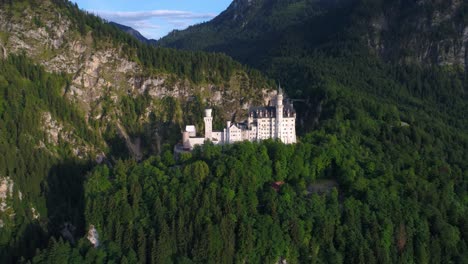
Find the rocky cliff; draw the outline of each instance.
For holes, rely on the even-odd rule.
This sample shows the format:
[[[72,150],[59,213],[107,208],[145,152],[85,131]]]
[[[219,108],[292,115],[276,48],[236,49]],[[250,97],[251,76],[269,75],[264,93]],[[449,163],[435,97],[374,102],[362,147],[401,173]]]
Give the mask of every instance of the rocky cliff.
[[[82,184],[90,167],[102,163],[112,164],[119,159],[133,158],[138,161],[170,149],[180,138],[181,129],[189,122],[198,126],[198,130],[202,132],[203,109],[209,106],[218,111],[215,125],[230,119],[240,110],[268,101],[270,82],[259,74],[224,55],[195,52],[181,52],[142,44],[98,18],[83,12],[66,0],[21,0],[7,3],[0,1],[0,221],[0,263],[16,262],[11,257],[19,253],[32,256],[36,248],[44,246],[51,235],[61,236],[73,244],[76,237],[84,235],[87,229],[84,225]],[[26,243],[36,243],[28,248]]]
[[[71,82],[67,87],[63,87],[63,95],[75,103],[84,112],[86,120],[99,122],[103,131],[108,124],[121,124],[120,117],[126,114],[118,106],[123,97],[137,98],[143,96],[148,96],[156,101],[166,97],[172,97],[183,103],[190,100],[195,96],[199,96],[204,104],[214,107],[222,106],[225,111],[222,115],[222,119],[229,119],[236,110],[254,103],[263,102],[262,92],[254,92],[255,88],[260,91],[269,87],[254,87],[244,82],[249,82],[249,74],[241,69],[235,70],[225,83],[195,83],[188,79],[166,71],[150,70],[139,62],[134,52],[128,52],[129,46],[125,43],[120,43],[108,38],[96,39],[92,29],[88,30],[86,34],[80,34],[77,29],[76,22],[53,3],[49,1],[41,1],[40,5],[32,6],[26,2],[9,7],[5,6],[0,9],[0,46],[2,56],[6,57],[10,54],[23,54],[45,67],[47,71],[58,73],[64,73],[70,76]],[[145,122],[151,112],[157,111],[155,103],[150,103],[140,121]],[[104,109],[104,105],[111,105],[111,111]],[[44,125],[46,130],[50,130],[49,125],[46,121]],[[181,125],[184,120],[175,120]],[[58,140],[51,140],[52,144]],[[58,134],[52,137],[57,138]]]
[[[275,1],[271,0],[236,0],[221,14],[209,22],[194,26],[182,31],[175,31],[159,41],[159,45],[184,49],[224,52],[243,62],[263,68],[270,63],[261,63],[273,57],[300,56],[327,48],[341,49],[354,45],[366,46],[386,61],[413,62],[435,65],[458,65],[464,68],[467,64],[468,4],[463,0],[435,1],[404,1],[386,0],[382,1],[344,0],[328,1],[314,0]],[[344,46],[338,43],[349,43]]]
[[[468,64],[468,7],[466,1],[459,0],[441,1],[421,1],[399,3],[395,1],[384,1],[369,19],[366,36],[370,47],[375,50],[384,58],[388,60],[398,59],[408,62],[426,63],[436,65],[459,65],[465,68]]]

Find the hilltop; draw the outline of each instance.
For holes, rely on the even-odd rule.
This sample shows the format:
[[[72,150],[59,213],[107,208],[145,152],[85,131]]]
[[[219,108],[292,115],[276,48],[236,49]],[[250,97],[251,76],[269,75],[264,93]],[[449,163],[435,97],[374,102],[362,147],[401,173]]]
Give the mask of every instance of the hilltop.
[[[150,156],[168,151],[179,141],[183,125],[190,122],[202,129],[202,112],[208,105],[218,112],[214,125],[221,125],[236,112],[250,104],[261,104],[269,98],[268,91],[275,86],[258,72],[240,64],[225,55],[200,52],[182,52],[143,44],[113,25],[83,11],[68,1],[29,1],[2,1],[0,5],[0,89],[1,93],[0,102],[0,153],[1,213],[0,260],[8,261],[13,256],[31,256],[37,248],[45,246],[50,236],[68,234],[73,226],[75,237],[84,234],[83,200],[82,185],[87,171],[98,163],[111,164],[120,159],[132,159],[140,161]]]
[[[241,61],[263,68],[267,67],[271,58],[307,55],[326,49],[330,55],[347,53],[348,49],[365,48],[387,61],[414,62],[437,65],[457,65],[465,67],[468,61],[466,46],[468,42],[468,7],[466,2],[461,0],[441,1],[420,1],[404,2],[393,0],[376,1],[354,0],[298,0],[286,1],[264,0],[235,0],[225,11],[211,21],[190,27],[183,31],[176,30],[160,40],[159,45],[181,49],[213,51],[226,53]]]
[[[212,21],[169,35],[160,44],[189,50],[156,47],[142,43],[132,36],[63,0],[44,1],[34,0],[15,1],[1,0],[0,5],[0,212],[0,262],[63,263],[286,263],[467,263],[468,169],[467,73],[461,53],[466,25],[466,5],[463,1],[267,0],[237,0],[223,13]],[[289,145],[271,140],[216,146],[209,142],[177,157],[173,156],[173,144],[179,140],[182,124],[195,124],[200,132],[204,107],[213,106],[214,129],[233,116],[240,116],[249,106],[267,103],[274,83],[264,76],[280,81],[297,110],[297,143]],[[242,65],[228,55],[250,65]],[[224,53],[205,53],[199,49]]]
[[[144,43],[150,44],[155,46],[157,41],[153,39],[149,39],[145,37],[138,31],[133,28],[120,24],[113,22],[109,22],[109,24],[113,25],[134,37],[138,40]]]

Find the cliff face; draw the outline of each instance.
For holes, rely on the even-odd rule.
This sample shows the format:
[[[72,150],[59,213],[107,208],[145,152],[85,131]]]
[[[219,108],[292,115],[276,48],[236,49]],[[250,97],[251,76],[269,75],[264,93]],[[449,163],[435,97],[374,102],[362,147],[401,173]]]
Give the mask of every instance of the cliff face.
[[[171,75],[162,73],[153,73],[149,74],[137,63],[129,59],[127,55],[122,52],[122,46],[109,43],[95,43],[90,33],[85,39],[71,27],[71,22],[68,18],[57,13],[52,13],[47,18],[35,17],[35,11],[26,8],[18,17],[9,17],[5,11],[0,11],[0,30],[2,34],[1,45],[4,57],[11,53],[18,54],[23,53],[45,67],[48,71],[60,73],[64,72],[73,76],[71,85],[68,90],[64,92],[69,98],[80,104],[89,116],[100,114],[95,105],[106,96],[116,100],[122,95],[129,95],[134,96],[147,92],[155,98],[162,98],[166,96],[181,97],[188,97],[201,90],[208,90],[219,91],[223,88],[211,84],[207,84],[200,87],[191,84],[182,79],[178,79],[174,82],[169,84],[165,82]],[[48,8],[53,8],[47,1],[41,7],[45,13]]]
[[[467,51],[468,41],[468,9],[466,1],[459,0],[441,1],[423,1],[411,3],[394,3],[390,1],[381,5],[380,10],[370,17],[367,29],[367,39],[370,47],[375,50],[384,58],[388,60],[396,59],[411,62],[426,63],[436,65],[459,65],[466,68],[468,64],[468,55]]]
[[[52,12],[46,17],[36,17],[34,12],[28,8],[16,15],[9,14],[5,11],[0,11],[0,30],[3,36],[1,42],[5,55],[10,53],[17,54],[24,53],[38,63],[42,65],[50,72],[64,72],[73,76],[73,81],[68,91],[63,91],[67,96],[81,105],[87,114],[89,114],[93,103],[98,101],[106,92],[106,87],[114,87],[111,95],[123,89],[128,79],[126,75],[134,75],[141,71],[136,63],[130,61],[121,55],[120,47],[115,47],[111,45],[104,45],[95,48],[91,34],[84,38],[71,29],[71,21],[65,16]],[[44,13],[49,9],[53,9],[52,4],[45,1],[41,7]]]
[[[334,46],[338,42],[356,43],[361,42],[386,61],[399,61],[425,63],[436,65],[458,65],[465,67],[467,63],[467,38],[468,4],[463,0],[435,1],[404,1],[386,0],[380,1],[346,0],[327,1],[317,0],[299,0],[285,1],[263,0],[251,1],[239,0],[233,2],[228,9],[211,21],[182,31],[175,31],[159,41],[159,45],[184,49],[215,51],[224,52],[244,62],[255,65],[255,59],[260,60],[266,57],[309,54],[324,47]]]
[[[65,97],[74,102],[85,115],[86,120],[100,122],[99,129],[103,131],[107,125],[112,124],[116,125],[121,123],[121,117],[125,115],[118,106],[123,97],[136,98],[142,96],[148,96],[156,101],[170,96],[179,101],[182,105],[191,100],[195,95],[200,97],[203,102],[214,107],[223,107],[222,119],[230,119],[237,109],[244,108],[264,101],[261,90],[268,87],[258,87],[259,93],[252,91],[250,86],[243,85],[249,78],[248,73],[242,70],[238,70],[230,76],[230,80],[226,83],[220,84],[206,83],[196,84],[186,79],[169,72],[149,70],[140,63],[128,51],[124,52],[125,44],[120,44],[110,39],[104,40],[95,40],[91,30],[84,36],[78,32],[75,22],[54,4],[48,1],[42,1],[33,7],[27,4],[21,4],[11,7],[0,8],[0,48],[1,54],[4,58],[11,54],[24,54],[35,62],[42,65],[50,72],[65,73],[71,77],[71,83],[62,90]],[[157,109],[157,103],[150,103],[143,116],[141,122],[146,122],[149,114]],[[107,105],[112,105],[111,110],[103,108]],[[44,129],[48,130],[48,124],[44,123]],[[61,137],[68,138],[67,134]]]
[[[0,5],[0,62],[16,68],[10,72],[21,75],[12,79],[22,79],[25,84],[6,81],[0,74],[0,126],[11,134],[0,133],[0,143],[3,151],[11,149],[9,158],[0,157],[0,231],[8,233],[0,238],[1,246],[22,237],[27,240],[27,230],[19,226],[24,222],[42,227],[53,226],[48,232],[61,232],[67,240],[74,241],[74,234],[68,226],[76,226],[77,234],[84,232],[83,219],[70,213],[83,205],[79,187],[89,164],[103,163],[122,158],[140,160],[146,156],[160,153],[178,140],[182,126],[189,123],[200,126],[204,106],[216,108],[215,125],[230,119],[240,110],[269,101],[268,82],[259,73],[245,67],[225,56],[200,53],[185,53],[144,45],[133,45],[120,31],[107,28],[108,24],[80,12],[65,0],[24,0]],[[10,99],[7,95],[10,88],[21,94],[20,89],[35,91],[27,94],[25,101],[33,101],[27,121],[14,115],[14,121],[6,123],[3,113],[4,109],[10,112],[16,110],[13,106],[4,108],[6,100],[18,100],[11,105],[21,104],[19,97]],[[50,89],[50,93],[61,99],[48,104],[53,101],[40,97],[41,89]],[[161,68],[145,61],[144,52],[147,57],[158,57]],[[33,78],[27,74],[35,70],[34,65],[42,65],[48,75],[41,68]],[[0,262],[4,253],[10,256],[11,248],[0,249]],[[31,132],[24,128],[26,122],[37,130]],[[62,105],[71,108],[62,110],[68,114],[60,115]],[[20,60],[26,65],[22,72]],[[35,77],[45,79],[36,83]],[[87,18],[86,24],[77,24]],[[22,174],[17,173],[17,166],[21,169]],[[10,134],[23,138],[18,140]]]

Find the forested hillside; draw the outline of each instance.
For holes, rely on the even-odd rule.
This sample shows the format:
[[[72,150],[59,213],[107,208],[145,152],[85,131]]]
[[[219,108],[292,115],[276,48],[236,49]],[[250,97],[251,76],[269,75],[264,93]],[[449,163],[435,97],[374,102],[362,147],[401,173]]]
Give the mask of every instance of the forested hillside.
[[[324,108],[330,110],[324,114],[320,128],[304,136],[299,144],[286,146],[278,142],[247,143],[218,147],[208,144],[176,161],[169,150],[162,155],[153,157],[137,165],[134,161],[119,162],[111,168],[107,166],[96,167],[87,177],[84,187],[86,225],[97,230],[99,244],[97,249],[84,238],[75,248],[58,239],[50,241],[49,246],[33,259],[33,263],[49,263],[64,259],[70,262],[179,263],[276,263],[283,258],[289,263],[394,263],[398,262],[437,263],[462,263],[467,261],[467,199],[467,156],[468,138],[465,132],[447,126],[441,118],[429,116],[424,111],[398,110],[392,105],[350,93],[337,91],[328,95]],[[412,120],[406,124],[400,120]]]
[[[134,37],[138,40],[144,43],[153,44],[151,45],[156,45],[156,40],[152,39],[148,39],[141,34],[141,33],[134,29],[130,27],[113,22],[108,22],[112,25],[115,26],[120,29]]]
[[[466,102],[467,74],[468,7],[465,1],[425,1],[409,2],[389,0],[379,1],[349,0],[328,1],[314,0],[293,0],[289,1],[259,0],[252,1],[236,0],[221,14],[211,21],[191,27],[183,31],[175,31],[159,41],[159,45],[185,49],[223,52],[241,61],[259,69],[272,78],[280,79],[292,97],[307,99],[312,103],[299,111],[306,126],[317,124],[322,96],[327,87],[338,87],[360,93],[376,95],[380,101],[391,97],[392,102],[401,107],[411,101],[413,97],[436,104],[445,111],[456,111],[454,116],[467,116],[463,106]],[[450,104],[457,104],[456,110]],[[455,122],[462,121],[457,117]],[[433,110],[431,106],[425,110]]]
[[[51,237],[61,237],[72,243],[86,234],[84,211],[83,183],[89,170],[99,163],[112,164],[119,159],[131,159],[140,160],[161,152],[167,146],[172,146],[179,141],[181,128],[188,123],[196,124],[201,131],[203,111],[209,104],[219,113],[214,124],[224,123],[226,118],[242,105],[263,102],[263,93],[272,87],[270,82],[259,73],[244,66],[224,55],[199,52],[182,52],[145,45],[97,17],[85,13],[67,1],[0,1],[0,8],[0,133],[0,263],[16,262],[22,257],[30,259],[38,248],[45,248]]]
[[[437,61],[420,57],[410,48],[406,57],[397,52],[383,53],[366,36],[375,7],[390,17],[396,5],[409,12],[414,4],[401,1],[362,1],[236,0],[227,11],[211,22],[180,33],[180,43],[194,42],[193,49],[205,49],[200,45],[215,40],[217,49],[260,69],[274,80],[279,78],[290,97],[305,100],[295,104],[298,114],[299,144],[287,145],[274,141],[217,146],[209,144],[175,158],[171,149],[183,123],[200,123],[204,106],[214,105],[216,111],[229,115],[249,98],[257,96],[273,85],[262,74],[236,62],[225,55],[150,47],[95,17],[84,13],[66,1],[31,1],[1,1],[0,42],[3,53],[0,70],[0,155],[0,221],[0,261],[32,263],[280,263],[468,263],[468,168],[467,73],[459,57]],[[441,14],[453,7],[463,11],[464,2],[452,1],[449,7],[438,1],[417,1]],[[119,133],[119,126],[132,136],[130,143],[136,145],[136,137],[145,143],[142,155],[136,157]],[[30,24],[19,18],[31,16],[31,10],[39,11]],[[402,28],[401,38],[390,43],[404,43],[406,28]],[[57,28],[57,19],[63,19],[66,29]],[[219,91],[222,101],[208,95]],[[61,55],[73,63],[63,65]],[[262,102],[261,96],[253,99],[250,103]],[[43,28],[52,41],[42,37]],[[233,36],[244,39],[231,42]],[[96,156],[104,158],[98,165]]]
[[[463,1],[288,1],[261,0],[257,1],[234,1],[226,11],[212,21],[173,33],[161,40],[160,44],[184,49],[207,50],[222,52],[260,69],[271,78],[279,78],[291,96],[308,100],[309,104],[297,104],[304,145],[308,137],[322,133],[336,136],[336,143],[344,145],[343,149],[332,147],[326,148],[338,155],[349,153],[350,161],[340,169],[334,169],[340,162],[332,159],[326,179],[337,179],[341,210],[339,220],[348,232],[354,228],[345,220],[355,219],[356,214],[349,215],[343,207],[351,200],[362,204],[367,208],[361,210],[377,217],[382,209],[389,215],[373,224],[361,218],[355,222],[360,229],[352,231],[343,238],[327,234],[327,238],[333,237],[326,246],[322,243],[316,250],[322,254],[324,249],[336,249],[342,259],[332,259],[332,255],[321,255],[311,261],[366,263],[412,262],[423,263],[465,262],[468,255],[460,248],[444,249],[435,244],[458,240],[435,234],[441,223],[434,215],[423,220],[403,220],[418,209],[402,212],[414,206],[424,208],[426,213],[440,212],[440,199],[423,200],[433,195],[439,195],[447,190],[443,185],[450,182],[450,177],[444,171],[459,179],[443,197],[454,197],[461,217],[452,234],[461,236],[459,246],[466,247],[467,232],[465,215],[468,203],[466,198],[467,172],[467,133],[468,129],[466,92],[468,87],[466,66],[467,30],[467,4]],[[366,249],[365,244],[376,245],[379,238],[387,236],[383,233],[374,238],[366,233],[375,228],[384,232],[387,219],[393,225],[391,242],[383,255],[376,249]],[[427,225],[428,241],[417,236],[422,229],[416,227],[409,233],[399,222]],[[460,259],[440,259],[437,252],[460,252]],[[390,206],[392,197],[404,200],[399,207]],[[312,143],[313,149],[320,148],[320,140]],[[379,187],[370,183],[380,181],[387,182]],[[402,245],[410,241],[414,243],[405,250]],[[308,262],[307,258],[299,258],[299,263]],[[330,229],[341,235],[339,227]],[[346,243],[355,240],[348,245],[339,247],[341,242]],[[359,245],[360,250],[353,251],[353,245]],[[441,162],[451,169],[442,169]],[[414,239],[403,238],[411,233]],[[422,180],[428,183],[409,183]],[[391,194],[393,188],[399,194]],[[356,241],[361,235],[364,240]]]
[[[175,115],[163,118],[162,122],[170,123],[173,129],[179,129],[187,120],[200,125],[200,111],[186,111],[189,115],[182,115],[180,110],[191,104],[203,109],[203,104],[209,104],[216,108],[222,106],[227,112],[217,115],[224,120],[243,104],[257,104],[263,101],[263,91],[270,89],[271,83],[258,72],[242,65],[224,55],[199,52],[182,52],[164,48],[157,48],[142,43],[110,24],[97,17],[80,11],[78,7],[66,1],[16,1],[12,4],[2,4],[0,23],[0,47],[5,58],[10,54],[24,54],[35,63],[43,65],[47,71],[67,74],[69,81],[67,87],[63,87],[63,95],[78,105],[89,122],[96,128],[115,127],[119,123],[133,139],[145,137],[142,132],[150,120],[151,113],[161,116],[165,106],[176,108],[168,112]],[[175,138],[159,135],[157,141],[169,140],[174,143]],[[239,98],[247,98],[241,104]],[[31,18],[25,22],[24,17]]]
[[[66,76],[46,73],[42,68],[34,65],[25,57],[12,56],[0,61],[0,130],[0,172],[1,194],[0,199],[2,203],[0,218],[0,255],[2,262],[7,263],[12,256],[31,256],[37,248],[48,241],[49,234],[59,234],[60,225],[68,221],[83,229],[81,212],[84,208],[82,186],[85,172],[91,168],[90,163],[97,149],[101,148],[102,144],[96,132],[89,128],[79,110],[58,93],[66,83]],[[49,129],[60,129],[64,137],[54,137]],[[90,154],[77,159],[76,154],[84,149]],[[54,123],[55,128],[44,125],[49,122]]]
[[[358,45],[369,49],[386,61],[413,62],[422,62],[437,65],[468,65],[467,46],[468,40],[468,2],[460,0],[433,0],[411,1],[387,0],[280,0],[235,0],[225,11],[211,21],[190,27],[181,31],[176,30],[158,41],[158,45],[190,50],[201,50],[223,52],[242,62],[264,69],[268,68],[272,58],[283,57],[296,57],[311,56],[318,50],[327,50],[327,55],[343,54],[352,46]]]

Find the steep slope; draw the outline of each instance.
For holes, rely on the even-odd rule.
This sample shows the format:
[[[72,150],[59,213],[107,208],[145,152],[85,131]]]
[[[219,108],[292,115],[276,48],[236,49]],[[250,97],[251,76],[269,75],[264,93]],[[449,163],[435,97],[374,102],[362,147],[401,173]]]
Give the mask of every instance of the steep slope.
[[[369,47],[387,60],[414,61],[442,65],[457,65],[466,66],[467,62],[466,46],[468,42],[468,4],[462,0],[440,1],[412,1],[408,2],[392,0],[381,1],[347,0],[328,1],[312,0],[277,1],[273,0],[235,0],[226,11],[211,21],[191,27],[183,31],[174,31],[159,41],[159,45],[184,49],[224,52],[242,61],[261,67],[269,63],[264,61],[272,57],[298,55],[311,52],[315,49],[336,44],[343,41],[362,44]]]
[[[109,24],[113,25],[134,37],[138,40],[144,43],[155,45],[156,45],[156,40],[152,39],[148,39],[145,37],[138,31],[133,28],[120,24],[114,22],[110,22]]]
[[[182,31],[177,30],[172,32],[167,36],[159,40],[158,45],[172,47],[180,49],[201,50],[224,52],[242,61],[258,65],[265,57],[273,55],[281,43],[288,39],[288,29],[295,26],[300,27],[304,25],[304,21],[312,17],[318,16],[322,11],[322,4],[329,1],[290,1],[256,0],[252,1],[242,0],[236,0],[222,13],[211,21],[198,25],[190,27]],[[292,40],[287,43],[294,45],[302,44],[304,43]]]
[[[171,143],[179,138],[181,125],[185,122],[198,124],[204,106],[210,104],[228,117],[238,106],[261,100],[270,84],[257,72],[250,70],[222,55],[159,49],[145,45],[96,18],[85,14],[66,1],[2,1],[2,45],[6,59],[0,60],[0,148],[0,203],[0,262],[63,263],[426,263],[467,263],[468,183],[468,131],[465,71],[456,66],[425,66],[402,57],[385,59],[368,41],[366,24],[355,23],[355,12],[347,13],[354,2],[331,1],[235,1],[248,10],[258,4],[257,17],[238,13],[258,24],[286,27],[278,34],[263,28],[255,31],[260,37],[264,31],[276,37],[257,45],[249,60],[286,86],[291,95],[302,100],[295,104],[300,116],[301,135],[299,144],[286,145],[273,141],[217,146],[210,144],[174,159]],[[300,26],[304,21],[269,19],[274,10],[283,18],[306,11],[314,32],[305,32]],[[131,160],[127,145],[136,153],[138,138],[143,139],[143,162]],[[69,24],[60,43],[56,28]],[[232,46],[232,50],[252,52],[252,48]],[[82,53],[70,48],[73,42],[80,43]],[[77,146],[83,146],[85,155],[76,155]],[[338,20],[328,14],[329,10],[341,15]],[[233,21],[232,28],[238,31],[240,26]],[[92,161],[98,155],[101,166]],[[160,151],[150,149],[160,144]]]
[[[201,132],[203,108],[210,106],[219,111],[215,124],[225,123],[240,108],[253,104],[263,103],[268,97],[270,82],[259,74],[223,55],[198,52],[179,52],[174,50],[157,48],[140,43],[134,38],[94,16],[85,13],[67,1],[28,1],[0,1],[0,146],[0,262],[8,263],[22,256],[31,257],[37,248],[44,246],[51,235],[61,236],[71,241],[84,234],[83,183],[87,170],[99,163],[112,163],[118,159],[127,159],[132,157],[136,160],[167,150],[179,140],[182,126],[187,123],[196,124]]]
[[[365,36],[370,46],[387,60],[394,59],[437,65],[459,65],[465,68],[468,66],[468,2],[460,0],[453,0],[449,1],[420,1],[412,2],[382,1],[374,6],[361,4],[361,9],[368,8],[365,28],[368,33]],[[378,12],[370,12],[375,8]]]
[[[395,91],[395,86],[403,86],[411,96],[420,97],[424,95],[431,98],[441,106],[441,98],[452,98],[456,101],[466,97],[467,82],[465,80],[467,59],[468,5],[465,1],[427,1],[405,2],[393,0],[375,1],[354,0],[344,1],[296,0],[286,1],[264,0],[248,1],[236,0],[221,14],[210,22],[194,26],[182,31],[175,31],[159,41],[160,45],[183,49],[200,50],[223,52],[241,61],[261,70],[272,78],[280,79],[292,95],[305,98],[314,103],[299,110],[304,116],[305,123],[316,124],[319,112],[316,106],[321,99],[319,90],[329,85],[338,85],[354,91],[386,97],[391,94],[396,102],[402,103],[407,95]],[[437,66],[445,67],[445,72],[456,72],[456,85],[451,86],[439,84],[439,88],[428,86],[434,81],[433,71],[441,73]],[[437,74],[436,78],[449,79],[453,77]]]
[[[158,49],[142,44],[111,26],[104,23],[98,18],[81,13],[77,8],[62,1],[48,2],[25,1],[16,3],[1,10],[0,25],[2,36],[0,44],[4,55],[23,53],[37,63],[42,64],[49,72],[66,73],[71,77],[69,85],[65,86],[62,94],[79,105],[89,123],[107,123],[114,121],[124,122],[123,109],[105,109],[108,102],[125,104],[126,97],[132,101],[139,98],[160,99],[171,97],[181,101],[191,100],[192,96],[199,96],[201,101],[216,107],[221,105],[229,111],[220,118],[229,119],[234,110],[241,106],[239,97],[251,98],[247,104],[263,101],[262,94],[254,91],[258,89],[267,88],[268,82],[257,73],[249,70],[225,56],[219,55],[188,52],[178,52],[167,49]],[[140,115],[136,119],[147,117],[155,108],[149,108],[152,103],[147,100],[146,108],[140,110]],[[180,125],[184,121],[182,116],[176,120]],[[32,4],[37,10],[32,11]]]
[[[323,150],[324,156],[317,156],[309,164],[315,168],[328,168],[328,175],[318,176],[329,180],[338,179],[339,191],[342,196],[341,213],[324,227],[322,219],[314,223],[319,231],[311,236],[308,250],[297,263],[321,262],[355,263],[435,262],[466,261],[466,253],[457,253],[466,248],[468,239],[466,211],[468,207],[466,193],[468,164],[463,159],[467,158],[468,104],[467,38],[468,6],[467,1],[368,1],[360,0],[327,2],[294,0],[290,1],[260,0],[256,1],[234,1],[226,11],[212,21],[170,34],[159,41],[160,45],[184,49],[222,52],[259,69],[272,78],[279,78],[284,87],[296,98],[305,99],[305,104],[296,104],[305,134],[301,141]],[[434,197],[449,195],[459,217],[445,217],[439,214],[445,210]],[[336,208],[328,204],[323,210],[329,212]],[[414,208],[413,212],[401,213],[404,208]],[[424,189],[434,187],[426,197]],[[378,236],[372,233],[378,229],[384,231]],[[294,237],[296,228],[291,228],[290,237]],[[420,217],[410,216],[418,210]],[[414,227],[411,231],[405,228],[410,225]],[[300,184],[291,184],[300,190]],[[360,205],[364,211],[358,212]]]

